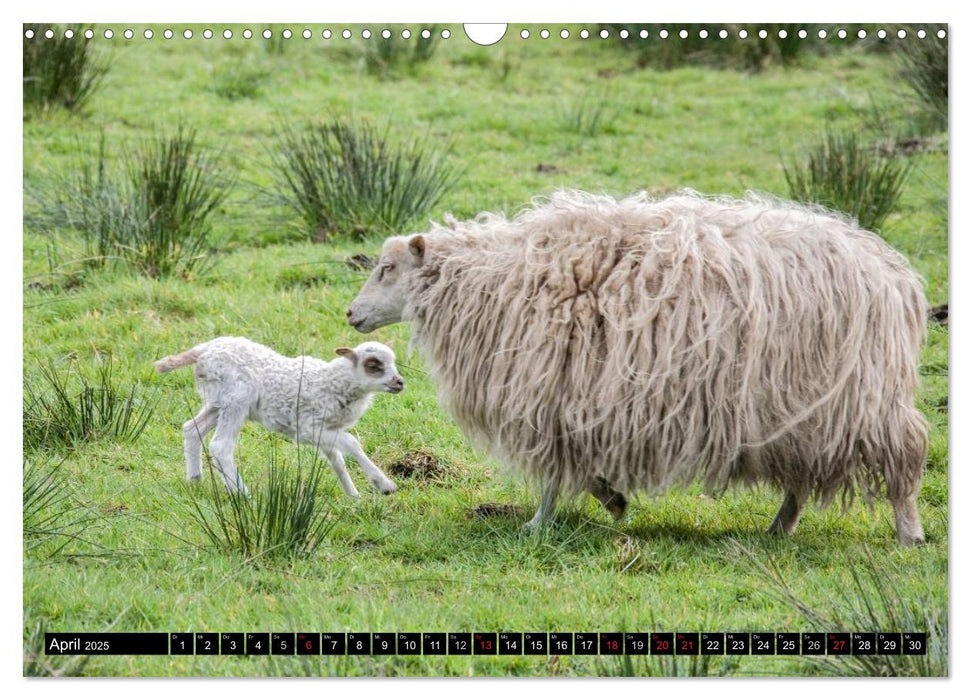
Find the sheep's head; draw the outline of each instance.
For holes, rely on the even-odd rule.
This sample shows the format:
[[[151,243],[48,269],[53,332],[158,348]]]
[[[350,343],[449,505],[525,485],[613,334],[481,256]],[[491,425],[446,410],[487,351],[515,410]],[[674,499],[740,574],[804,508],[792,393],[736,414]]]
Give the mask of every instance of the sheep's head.
[[[395,356],[391,348],[381,343],[373,342],[365,342],[353,349],[343,347],[336,350],[337,355],[343,357],[349,361],[357,381],[369,392],[377,392],[400,393],[404,388],[405,384],[395,365]]]
[[[379,259],[370,277],[347,310],[347,322],[360,332],[365,333],[401,321],[406,301],[405,282],[409,275],[423,265],[425,253],[425,242],[423,236],[415,235],[410,237],[398,236],[390,238],[385,242]]]

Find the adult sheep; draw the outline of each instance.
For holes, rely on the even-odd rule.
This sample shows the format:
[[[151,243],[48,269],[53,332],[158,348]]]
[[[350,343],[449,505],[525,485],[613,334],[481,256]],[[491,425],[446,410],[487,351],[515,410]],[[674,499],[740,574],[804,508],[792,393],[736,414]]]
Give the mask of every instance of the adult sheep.
[[[828,211],[755,196],[743,200],[707,198],[690,191],[659,200],[642,194],[617,201],[605,196],[561,192],[510,219],[487,213],[470,222],[450,221],[423,234],[386,240],[377,267],[347,311],[348,323],[363,333],[403,320],[413,324],[414,340],[440,385],[440,399],[470,439],[546,483],[533,525],[549,517],[558,493],[590,491],[618,517],[634,489],[656,490],[701,477],[708,489],[720,490],[734,483],[770,482],[786,492],[771,532],[792,533],[810,496],[827,505],[839,493],[846,502],[859,486],[868,500],[886,485],[901,544],[924,540],[916,503],[927,443],[927,424],[914,405],[919,354],[925,334],[925,300],[919,279],[904,259],[877,236]]]

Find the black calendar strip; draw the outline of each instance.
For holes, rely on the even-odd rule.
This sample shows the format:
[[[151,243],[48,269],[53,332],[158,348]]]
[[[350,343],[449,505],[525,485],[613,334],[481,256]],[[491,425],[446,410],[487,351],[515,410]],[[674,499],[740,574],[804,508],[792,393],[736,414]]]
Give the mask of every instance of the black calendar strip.
[[[912,632],[803,633],[789,632],[650,632],[475,632],[471,633],[401,632],[325,632],[245,633],[241,632],[153,633],[62,633],[45,633],[45,654],[50,655],[219,655],[223,656],[300,655],[442,655],[465,656],[550,655],[735,655],[755,656],[778,655],[926,655],[927,634]]]

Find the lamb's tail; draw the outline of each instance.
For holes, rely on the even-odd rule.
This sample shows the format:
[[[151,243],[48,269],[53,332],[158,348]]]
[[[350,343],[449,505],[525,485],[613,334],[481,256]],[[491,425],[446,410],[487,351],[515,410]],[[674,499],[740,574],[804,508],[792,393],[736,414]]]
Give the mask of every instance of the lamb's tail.
[[[167,356],[159,360],[154,363],[155,369],[160,373],[166,373],[184,366],[196,363],[199,357],[208,343],[204,343],[179,354]]]

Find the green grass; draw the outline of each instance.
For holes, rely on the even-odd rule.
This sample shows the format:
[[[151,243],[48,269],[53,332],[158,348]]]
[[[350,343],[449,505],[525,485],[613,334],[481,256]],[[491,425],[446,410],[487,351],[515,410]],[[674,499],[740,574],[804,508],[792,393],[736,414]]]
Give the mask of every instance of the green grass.
[[[198,128],[199,145],[219,149],[242,183],[212,216],[213,268],[197,280],[146,278],[117,267],[92,270],[83,265],[84,241],[69,231],[24,231],[24,357],[41,363],[70,355],[87,364],[106,352],[119,359],[118,379],[161,395],[154,417],[135,444],[98,440],[74,449],[53,447],[44,451],[85,516],[83,539],[24,550],[24,644],[31,646],[38,630],[191,631],[811,630],[811,621],[797,605],[771,590],[763,570],[737,553],[739,545],[779,569],[800,602],[829,613],[842,602],[833,592],[853,590],[855,561],[895,572],[899,601],[946,600],[948,560],[948,330],[934,326],[922,358],[920,405],[931,424],[931,447],[919,503],[929,541],[923,548],[899,549],[888,503],[809,509],[792,539],[763,535],[782,499],[770,489],[739,490],[714,498],[696,486],[635,498],[629,520],[615,524],[589,497],[562,505],[553,525],[535,536],[524,533],[517,516],[475,517],[473,509],[486,501],[519,506],[528,515],[539,497],[520,477],[474,451],[437,403],[436,389],[419,358],[407,352],[408,329],[398,324],[369,336],[394,346],[408,387],[400,396],[380,395],[355,431],[372,459],[384,469],[420,451],[433,454],[442,468],[433,477],[394,477],[400,490],[389,498],[373,493],[357,466],[349,465],[363,498],[349,503],[328,471],[321,476],[319,498],[342,513],[314,555],[294,558],[253,557],[215,549],[191,512],[193,499],[211,505],[211,473],[200,484],[185,484],[180,427],[198,408],[190,371],[154,375],[151,361],[220,334],[245,335],[285,353],[325,357],[362,339],[344,321],[344,311],[368,274],[344,263],[351,254],[377,254],[380,237],[320,244],[298,239],[299,218],[253,195],[273,183],[263,155],[281,120],[311,121],[326,109],[450,143],[463,177],[428,215],[470,217],[483,210],[516,211],[532,197],[562,187],[623,194],[640,188],[660,193],[681,187],[737,195],[749,189],[787,195],[780,156],[799,154],[807,133],[863,126],[860,108],[898,83],[894,55],[851,50],[826,56],[807,55],[790,68],[769,65],[760,74],[692,68],[628,70],[631,56],[613,44],[518,39],[520,26],[511,26],[500,46],[513,71],[497,76],[498,53],[468,43],[457,26],[419,71],[388,80],[362,73],[359,40],[292,37],[283,52],[267,52],[257,40],[95,41],[95,50],[113,66],[81,118],[57,111],[24,120],[25,185],[39,187],[77,163],[79,138],[148,139],[181,123]],[[92,675],[618,675],[655,672],[659,667],[578,656],[549,658],[405,657],[283,659],[93,657],[74,671]],[[947,303],[947,151],[928,147],[910,155],[915,169],[882,233],[924,276],[931,305]],[[267,454],[276,451],[282,464],[310,464],[311,452],[253,425],[244,428],[237,451],[240,473],[254,491],[267,484]],[[622,101],[606,128],[584,136],[559,127],[560,110],[601,84]],[[266,70],[258,95],[230,101],[213,89],[213,68],[235,61]],[[750,657],[726,670],[739,675],[830,674],[798,658]],[[687,664],[661,672],[691,673]]]

